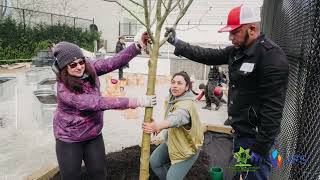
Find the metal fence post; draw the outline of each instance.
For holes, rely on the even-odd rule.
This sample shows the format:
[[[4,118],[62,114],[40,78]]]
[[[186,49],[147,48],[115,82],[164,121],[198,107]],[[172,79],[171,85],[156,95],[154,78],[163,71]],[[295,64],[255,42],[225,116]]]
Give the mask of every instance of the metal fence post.
[[[51,26],[53,26],[53,14],[50,14],[51,22]]]
[[[26,28],[25,15],[25,9],[22,9],[23,18],[24,30]]]
[[[121,24],[119,20],[119,38],[121,35]]]

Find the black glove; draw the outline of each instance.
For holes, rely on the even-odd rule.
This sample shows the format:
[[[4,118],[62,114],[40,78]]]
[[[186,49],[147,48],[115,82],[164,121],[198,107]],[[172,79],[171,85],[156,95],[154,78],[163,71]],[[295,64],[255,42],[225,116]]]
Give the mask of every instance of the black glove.
[[[170,33],[170,36],[167,41],[168,42],[173,45],[175,45],[176,41],[177,43],[176,33],[174,29],[172,28],[166,27],[166,29],[165,27],[166,31],[164,35],[166,37],[168,37]]]

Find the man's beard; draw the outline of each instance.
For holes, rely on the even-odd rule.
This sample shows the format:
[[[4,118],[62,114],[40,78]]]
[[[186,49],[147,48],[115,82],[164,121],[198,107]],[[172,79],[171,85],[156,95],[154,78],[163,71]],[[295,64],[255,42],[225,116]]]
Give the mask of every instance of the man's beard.
[[[244,42],[240,45],[240,48],[244,50],[245,48],[246,50],[249,38],[249,34],[247,30],[244,38]]]

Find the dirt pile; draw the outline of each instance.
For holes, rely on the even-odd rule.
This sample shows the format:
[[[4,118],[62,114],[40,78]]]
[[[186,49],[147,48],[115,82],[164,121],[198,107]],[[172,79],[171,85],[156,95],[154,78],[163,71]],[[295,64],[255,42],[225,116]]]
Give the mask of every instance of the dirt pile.
[[[106,155],[106,165],[107,175],[106,180],[139,180],[140,152],[140,146],[134,146],[123,149],[122,151],[110,153]],[[202,150],[198,159],[189,172],[184,180],[211,180],[208,172],[209,166],[209,158],[207,154]],[[89,180],[88,176],[87,176],[85,168],[83,166],[82,171],[82,180]],[[159,180],[150,169],[150,180]],[[151,147],[151,152],[157,147],[153,144]],[[53,177],[52,180],[56,180],[60,179],[57,175],[54,179]]]

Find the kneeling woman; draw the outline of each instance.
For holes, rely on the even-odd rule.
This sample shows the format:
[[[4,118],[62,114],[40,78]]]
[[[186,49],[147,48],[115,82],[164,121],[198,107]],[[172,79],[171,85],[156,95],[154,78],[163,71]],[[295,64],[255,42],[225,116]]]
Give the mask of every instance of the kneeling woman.
[[[143,123],[143,129],[145,133],[158,133],[164,129],[168,129],[165,135],[166,142],[158,146],[152,154],[150,158],[150,165],[153,171],[158,177],[161,180],[183,180],[189,170],[198,158],[200,149],[203,143],[203,133],[197,110],[193,101],[194,97],[193,93],[191,92],[192,86],[189,75],[185,72],[179,72],[174,75],[171,81],[170,94],[168,102],[166,105],[165,121],[154,121],[151,123]]]
[[[90,61],[86,60],[81,50],[77,45],[66,42],[60,42],[54,48],[54,56],[56,60],[53,66],[54,71],[57,73],[57,107],[53,122],[54,133],[56,140],[56,153],[62,180],[80,180],[80,176],[82,159],[83,160],[90,178],[96,180],[106,180],[105,159],[105,148],[101,131],[103,126],[103,111],[109,109],[122,109],[151,106],[155,105],[155,99],[150,96],[143,96],[140,98],[120,98],[102,97],[100,91],[100,84],[98,76],[105,74],[121,67],[126,64],[137,55],[140,53],[141,47],[146,45],[147,37],[142,36],[144,44],[133,44],[118,54],[110,58]]]

